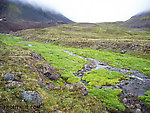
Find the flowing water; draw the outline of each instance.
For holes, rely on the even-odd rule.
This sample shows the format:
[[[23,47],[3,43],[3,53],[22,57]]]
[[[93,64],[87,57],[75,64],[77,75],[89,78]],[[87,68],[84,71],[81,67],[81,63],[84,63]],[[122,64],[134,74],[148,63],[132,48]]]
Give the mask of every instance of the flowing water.
[[[86,81],[82,80],[82,77],[87,73],[93,70],[94,69],[98,69],[100,68],[105,69],[110,71],[114,71],[125,74],[130,76],[130,79],[126,80],[122,80],[121,82],[116,84],[113,86],[96,86],[96,88],[105,89],[109,89],[107,88],[114,89],[122,89],[122,94],[119,96],[122,98],[123,102],[126,106],[127,110],[124,112],[128,112],[126,113],[137,111],[135,110],[140,109],[141,111],[141,113],[148,113],[150,110],[150,108],[145,106],[142,102],[139,105],[139,101],[138,96],[145,96],[144,93],[145,92],[149,90],[150,90],[150,77],[149,77],[145,75],[141,72],[130,69],[130,70],[124,68],[124,69],[119,68],[110,66],[105,62],[101,62],[95,59],[90,58],[86,58],[75,54],[74,53],[69,51],[61,50],[69,54],[86,60],[90,62],[86,64],[85,63],[84,68],[83,68],[76,73],[75,76],[79,77],[84,84],[87,85],[89,84]],[[141,107],[136,107],[136,105],[138,105]]]

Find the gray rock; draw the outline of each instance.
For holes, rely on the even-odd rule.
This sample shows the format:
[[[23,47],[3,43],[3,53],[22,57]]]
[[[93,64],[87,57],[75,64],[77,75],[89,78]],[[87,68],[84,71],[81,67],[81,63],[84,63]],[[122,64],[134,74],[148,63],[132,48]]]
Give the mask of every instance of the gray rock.
[[[62,111],[57,110],[55,111],[53,112],[55,113],[62,113]]]
[[[0,62],[0,66],[3,65],[4,65],[4,64]]]
[[[123,50],[119,53],[124,54],[128,51],[124,50]]]
[[[135,104],[136,108],[141,109],[141,105],[139,104]]]
[[[66,88],[67,87],[69,88],[73,86],[69,84],[66,84]]]
[[[0,113],[6,113],[1,107],[0,109]]]
[[[22,94],[22,99],[28,102],[34,103],[40,105],[44,104],[43,103],[43,99],[41,95],[35,91],[24,91]]]
[[[16,77],[12,74],[6,73],[8,74],[6,74],[2,76],[3,80],[9,81],[12,80],[12,82],[15,78]]]
[[[137,110],[133,113],[142,113],[140,109],[135,109]]]
[[[127,103],[127,98],[124,98],[123,101],[123,103]]]
[[[22,83],[14,81],[13,82],[6,85],[5,88],[8,89],[13,89],[17,87],[18,87],[25,90],[25,89],[22,84]]]
[[[45,72],[44,75],[46,75],[48,79],[55,81],[59,79],[59,75],[55,74],[51,74],[50,72]]]
[[[34,46],[31,44],[27,44],[27,46],[32,47],[30,46]]]
[[[81,83],[76,83],[73,85],[73,89],[75,89],[80,90],[81,94],[85,96],[88,95],[89,92],[86,86]]]

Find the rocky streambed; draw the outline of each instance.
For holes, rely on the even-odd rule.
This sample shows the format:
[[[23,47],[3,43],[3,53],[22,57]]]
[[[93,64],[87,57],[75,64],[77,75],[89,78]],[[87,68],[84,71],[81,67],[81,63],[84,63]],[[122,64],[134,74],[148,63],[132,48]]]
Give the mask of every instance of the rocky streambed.
[[[145,105],[143,102],[142,103],[138,97],[139,96],[145,96],[144,93],[145,92],[149,90],[150,90],[150,77],[149,77],[145,75],[141,72],[130,69],[123,69],[115,67],[109,66],[110,65],[106,62],[102,62],[95,60],[97,59],[87,58],[83,57],[75,54],[69,51],[61,50],[71,55],[84,59],[89,61],[89,63],[85,64],[83,68],[76,73],[75,76],[79,77],[84,84],[87,85],[89,84],[84,80],[82,80],[82,77],[87,73],[93,70],[94,69],[98,69],[100,68],[105,69],[110,71],[114,71],[125,74],[130,76],[130,79],[126,80],[122,80],[121,82],[116,84],[113,86],[92,86],[94,87],[102,89],[122,89],[122,93],[118,96],[120,96],[122,101],[125,105],[126,106],[126,110],[125,113],[150,113],[150,106]],[[114,111],[109,111],[112,112]]]

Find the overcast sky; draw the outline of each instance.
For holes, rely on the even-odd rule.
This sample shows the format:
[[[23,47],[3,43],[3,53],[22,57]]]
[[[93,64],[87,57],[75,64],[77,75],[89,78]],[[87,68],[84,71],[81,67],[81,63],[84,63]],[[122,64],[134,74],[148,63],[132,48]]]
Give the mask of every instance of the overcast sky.
[[[150,0],[21,0],[19,1],[25,2],[25,1],[36,6],[39,6],[43,8],[44,9],[52,10],[52,9],[58,12],[59,12],[70,19],[76,22],[105,22],[120,21],[124,21],[128,19],[132,16],[138,13],[146,10],[150,10]]]

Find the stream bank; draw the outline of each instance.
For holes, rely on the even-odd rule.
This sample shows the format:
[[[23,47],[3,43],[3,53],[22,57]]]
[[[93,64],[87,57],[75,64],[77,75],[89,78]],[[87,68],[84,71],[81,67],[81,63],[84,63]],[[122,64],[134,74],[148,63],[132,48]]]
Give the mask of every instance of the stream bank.
[[[87,58],[83,57],[75,54],[69,51],[61,50],[69,54],[86,60],[90,62],[89,63],[84,65],[85,66],[74,75],[81,79],[82,83],[84,83],[87,87],[88,83],[84,80],[82,80],[82,77],[87,73],[95,69],[97,70],[101,68],[104,69],[111,71],[115,71],[126,75],[129,75],[130,79],[126,80],[121,80],[120,83],[118,83],[112,86],[92,86],[101,89],[121,89],[122,91],[122,92],[119,96],[126,107],[126,109],[125,113],[149,113],[150,111],[150,107],[148,106],[138,98],[138,96],[145,96],[144,93],[145,92],[149,90],[150,90],[150,77],[149,77],[145,75],[141,72],[130,69],[123,69],[115,67],[109,66],[110,65],[106,62],[102,62],[95,60],[97,59]],[[112,112],[114,111],[109,111]]]

